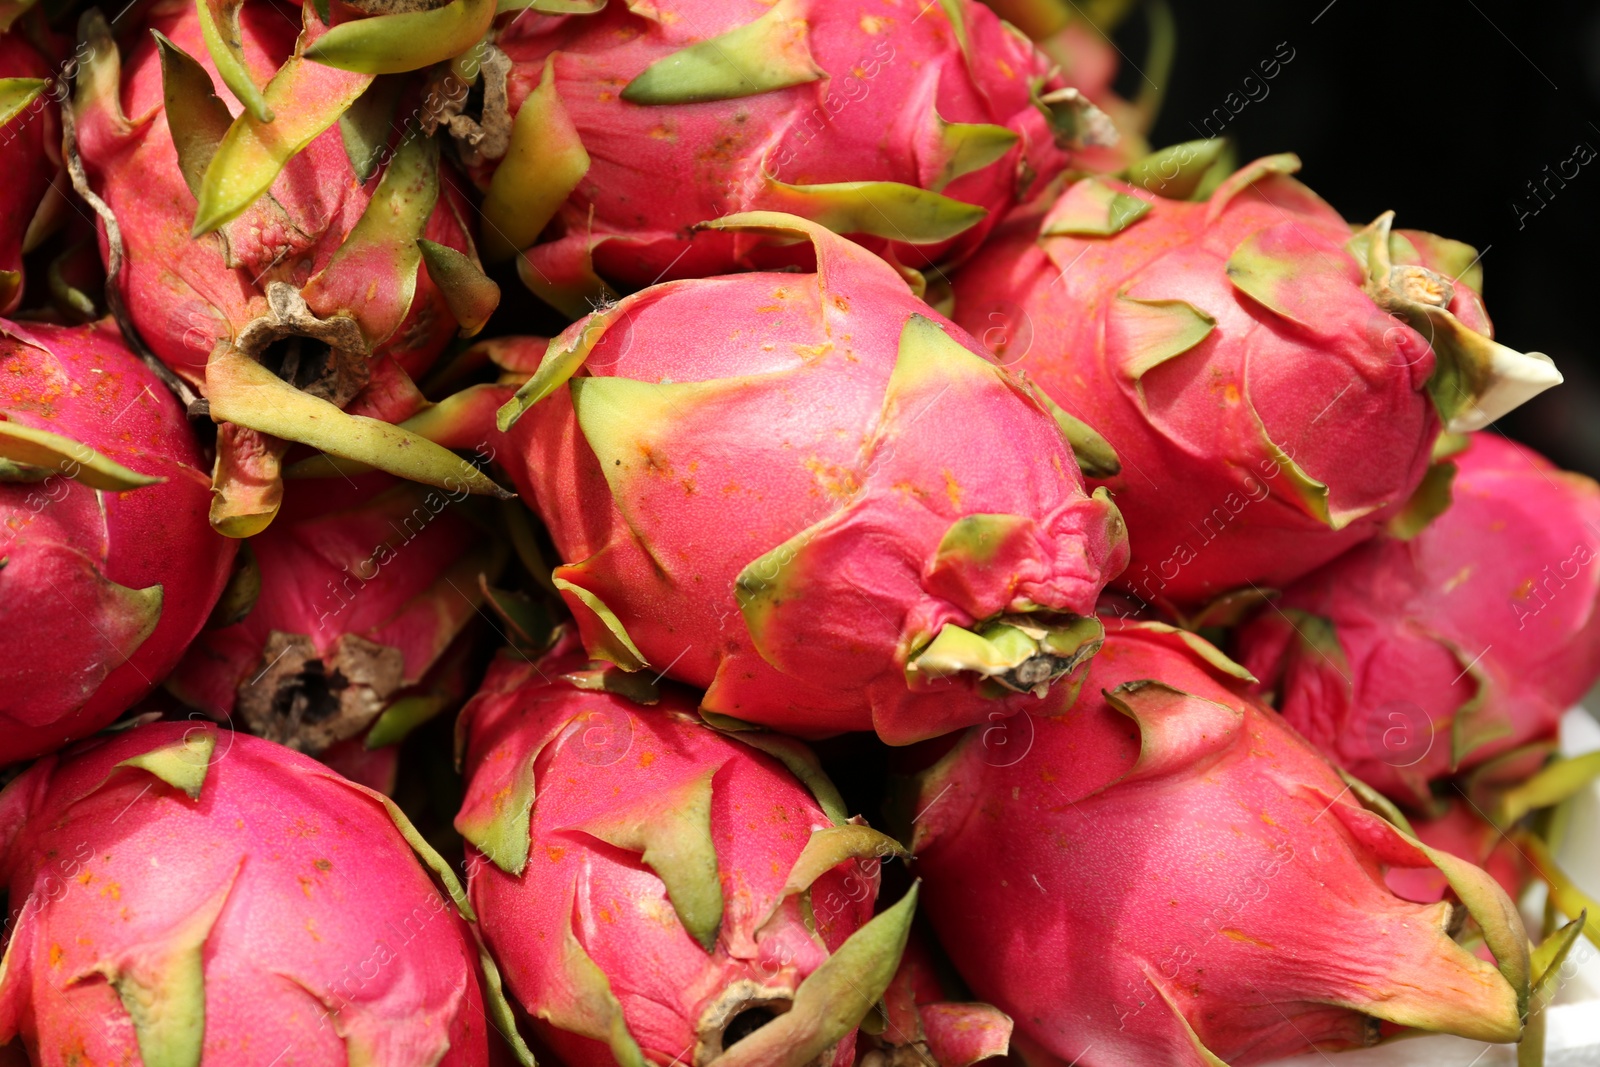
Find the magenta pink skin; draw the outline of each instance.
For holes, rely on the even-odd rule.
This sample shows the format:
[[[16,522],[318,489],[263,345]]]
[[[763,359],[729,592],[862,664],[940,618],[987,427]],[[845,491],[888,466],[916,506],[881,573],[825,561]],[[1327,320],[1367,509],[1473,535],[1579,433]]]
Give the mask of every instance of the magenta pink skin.
[[[421,680],[465,622],[455,600],[471,608],[464,598],[450,593],[451,603],[440,605],[430,593],[450,567],[484,538],[482,532],[452,507],[444,490],[413,486],[379,472],[348,480],[291,481],[278,516],[268,528],[250,541],[261,576],[261,593],[249,615],[233,626],[203,631],[167,682],[186,704],[223,718],[232,713],[239,685],[263,669],[263,650],[273,632],[309,635],[319,655],[331,660],[340,638],[349,633],[402,651],[407,683]]]
[[[813,830],[831,825],[809,791],[776,761],[699,723],[693,700],[669,687],[658,704],[644,708],[618,696],[575,689],[560,676],[585,667],[584,652],[570,636],[536,665],[505,653],[495,661],[478,695],[463,710],[458,728],[465,741],[467,787],[458,829],[492,812],[520,766],[531,757],[537,796],[531,821],[529,859],[520,878],[506,873],[469,845],[469,894],[510,994],[532,1013],[562,990],[561,937],[569,927],[609,981],[631,1033],[651,1063],[692,1057],[698,1019],[732,984],[749,980],[787,996],[873,914],[878,872],[852,859],[820,877],[811,889],[817,934],[808,933],[795,895],[779,906],[781,887]],[[634,853],[611,847],[572,827],[679,786],[713,769],[711,823],[724,899],[723,923],[709,955],[680,925],[660,879]],[[608,1046],[535,1020],[539,1035],[568,1067],[613,1067]],[[850,1065],[854,1034],[839,1043],[833,1067]]]
[[[1207,220],[1210,204],[1167,200],[1113,181],[1113,187],[1151,203],[1150,212],[1112,237],[1039,237],[1043,208],[1023,210],[1010,219],[954,279],[956,321],[977,335],[1003,363],[1032,377],[1056,402],[1103,434],[1121,458],[1122,473],[1107,481],[1130,527],[1132,560],[1120,583],[1151,603],[1191,608],[1240,586],[1279,588],[1377,532],[1387,506],[1404,502],[1424,475],[1439,422],[1425,388],[1435,361],[1422,337],[1389,317],[1362,291],[1359,265],[1343,248],[1351,230],[1334,211],[1293,178],[1271,176],[1236,194],[1213,222]],[[1203,342],[1143,374],[1142,393],[1122,362],[1138,354],[1107,334],[1107,308],[1123,293],[1142,300],[1184,300],[1214,318],[1217,326]],[[1283,319],[1232,287],[1224,267],[1244,239],[1273,228],[1316,268],[1303,314],[1314,317],[1315,334]],[[1334,514],[1372,510],[1335,532],[1299,503],[1250,413],[1252,403],[1268,436],[1310,475],[1328,485]],[[1482,305],[1465,285],[1450,308],[1476,326]]]
[[[38,208],[59,169],[59,159],[54,156],[60,128],[53,90],[60,91],[53,82],[31,103],[0,129],[0,172],[6,176],[4,188],[0,193],[0,271],[22,271],[23,240]],[[50,78],[53,72],[47,62],[18,32],[0,33],[0,78]],[[10,314],[22,300],[23,288],[20,280],[8,301],[0,297],[0,314]]]
[[[1175,635],[1149,633],[1107,619],[1107,643],[1092,662],[1079,701],[1063,718],[1035,719],[1025,757],[993,747],[985,729],[973,729],[933,788],[945,790],[919,819],[915,871],[924,879],[922,900],[942,943],[975,994],[1012,1015],[1020,1036],[1081,1067],[1149,1067],[1202,1064],[1155,985],[1160,982],[1207,1048],[1230,1065],[1261,1062],[1316,1046],[1328,1049],[1363,1043],[1368,1022],[1353,1008],[1414,995],[1407,990],[1453,990],[1469,1007],[1493,1002],[1499,975],[1441,953],[1448,912],[1404,901],[1386,888],[1382,866],[1346,825],[1346,811],[1360,811],[1335,770],[1276,716],[1186,649]],[[1142,730],[1099,695],[1125,683],[1149,678],[1243,713],[1236,732],[1220,745],[1210,731],[1175,732],[1159,767],[1136,771]]]
[[[1534,452],[1485,431],[1458,457],[1452,506],[1409,543],[1382,537],[1291,586],[1277,603],[1281,611],[1303,611],[1331,620],[1348,668],[1296,647],[1301,643],[1282,614],[1268,609],[1236,636],[1240,656],[1293,725],[1332,759],[1395,799],[1424,810],[1433,804],[1428,783],[1530,744],[1553,742],[1561,716],[1600,676],[1600,487],[1585,477],[1559,470]],[[1480,743],[1453,762],[1452,732],[1461,708],[1480,691],[1484,701],[1467,721],[1483,724]]]
[[[36,756],[100,729],[145,695],[171,670],[206,619],[227,579],[237,545],[210,529],[208,467],[178,403],[158,378],[128,351],[111,322],[72,328],[0,321],[0,412],[13,423],[66,436],[141,474],[164,478],[165,482],[124,492],[98,491],[56,473],[40,482],[0,484],[0,631],[7,635],[0,671],[0,764]],[[143,628],[119,615],[103,595],[105,581],[138,590],[159,584],[163,594],[159,623],[135,649],[129,635]]]
[[[509,24],[496,42],[514,61],[508,88],[513,113],[540,81],[547,56],[556,52],[555,87],[591,160],[590,170],[556,218],[555,242],[529,253],[533,267],[563,277],[592,237],[615,237],[595,250],[595,267],[602,276],[630,289],[673,278],[700,277],[788,260],[765,240],[703,232],[686,240],[689,226],[737,211],[790,209],[766,192],[764,174],[790,185],[884,180],[930,189],[939,173],[934,112],[949,122],[999,124],[1019,134],[1019,142],[995,163],[950,182],[943,195],[988,209],[988,216],[952,240],[926,246],[867,237],[870,246],[914,267],[958,261],[1031,189],[1018,170],[1025,157],[1037,190],[1067,164],[1068,155],[1056,147],[1042,111],[1030,101],[1030,82],[1060,87],[1046,58],[1010,31],[981,3],[959,0],[973,61],[969,66],[942,7],[906,7],[891,0],[806,0],[810,55],[829,76],[798,86],[731,100],[679,105],[635,105],[619,98],[623,86],[653,63],[690,44],[747,24],[772,9],[760,0],[657,0],[658,22],[617,3],[594,16],[558,17],[524,15]]]
[[[276,279],[299,287],[325,266],[364,211],[380,176],[360,185],[348,160],[337,124],[318,136],[286,165],[269,192],[286,214],[270,212],[260,201],[223,230],[240,265],[230,270],[224,260],[222,238],[214,233],[193,241],[189,236],[197,204],[181,173],[164,111],[159,53],[153,36],[143,31],[124,57],[121,105],[134,126],[131,134],[120,135],[104,105],[84,109],[77,131],[90,184],[112,209],[121,227],[126,259],[118,284],[134,324],[143,340],[162,361],[194,384],[203,384],[206,360],[217,341],[231,338],[266,310],[266,286]],[[374,359],[389,356],[414,378],[425,372],[456,333],[456,323],[423,265],[409,312],[391,338],[378,347]],[[254,79],[263,86],[294,49],[300,18],[299,7],[263,1],[241,9],[241,44]],[[217,93],[237,115],[243,108],[221,82],[202,38],[195,6],[182,0],[160,0],[145,16],[145,30],[159,30],[208,71]],[[461,221],[469,210],[452,171],[441,168],[439,202],[422,236],[462,251],[470,245]],[[102,257],[109,257],[104,225],[100,226]]]
[[[649,473],[630,476],[625,517],[578,425],[566,387],[528,410],[510,432],[503,461],[520,491],[543,515],[566,567],[559,575],[593,592],[613,611],[653,668],[708,691],[705,707],[806,737],[871,729],[899,745],[1025,709],[1047,715],[1070,700],[1070,687],[1060,682],[1043,701],[1027,693],[985,698],[968,675],[935,690],[911,691],[903,674],[908,646],[926,644],[946,622],[964,626],[1030,602],[1054,611],[1090,615],[1100,588],[1125,565],[1125,541],[1113,508],[1085,496],[1075,459],[1050,415],[1004,379],[971,391],[934,378],[920,384],[894,440],[870,456],[862,450],[878,422],[903,327],[913,313],[928,316],[974,352],[977,342],[917,300],[884,261],[839,238],[822,243],[823,275],[761,273],[666,283],[630,297],[587,357],[588,374],[680,383],[750,375],[751,387],[723,401],[677,405],[669,432],[653,438]],[[809,540],[778,576],[804,590],[805,614],[771,623],[770,660],[754,647],[734,582],[754,560],[837,512],[848,518]],[[933,566],[936,547],[955,520],[984,513],[1026,516],[1036,524],[1003,573],[942,573]],[[565,337],[594,327],[583,319]],[[831,565],[848,553],[850,568]]]
[[[380,1067],[410,1067],[449,1040],[442,1067],[477,1067],[489,1061],[473,939],[376,799],[314,761],[271,743],[205,725],[157,722],[36,763],[0,797],[1,861],[15,919],[0,997],[0,1038],[20,1035],[37,1067],[140,1062],[134,1027],[111,985],[94,968],[153,966],[173,933],[222,893],[226,897],[204,943],[205,1063],[260,1067],[283,1062],[345,1067],[347,1046],[337,1029],[378,1041]],[[198,800],[136,768],[117,768],[120,762],[204,731],[216,734],[216,746]]]

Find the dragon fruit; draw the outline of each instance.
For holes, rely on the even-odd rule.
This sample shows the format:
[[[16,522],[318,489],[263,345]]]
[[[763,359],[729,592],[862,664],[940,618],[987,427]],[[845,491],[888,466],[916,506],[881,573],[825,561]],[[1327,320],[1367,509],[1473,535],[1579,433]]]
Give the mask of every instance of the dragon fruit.
[[[1465,245],[1418,232],[1393,230],[1389,213],[1355,233],[1328,205],[1290,176],[1300,162],[1288,154],[1257,160],[1222,182],[1204,203],[1165,198],[1192,192],[1216,158],[1219,141],[1180,145],[1138,165],[1146,188],[1093,176],[1070,185],[1054,204],[1016,213],[954,279],[955,320],[981,338],[1001,362],[1027,372],[1057,403],[1104,435],[1117,456],[1101,474],[1129,521],[1132,559],[1122,583],[1151,604],[1187,610],[1237,590],[1279,588],[1376,533],[1422,482],[1441,420],[1454,429],[1476,429],[1561,379],[1547,356],[1515,352],[1490,340],[1475,253]]]
[[[536,1023],[539,1035],[568,1067],[681,1063],[722,1067],[852,1063],[855,1028],[893,978],[910,926],[916,891],[873,918],[881,863],[903,851],[893,840],[845,816],[839,796],[805,746],[762,730],[723,734],[703,723],[690,696],[587,660],[575,636],[566,631],[538,662],[504,653],[457,722],[465,753],[466,795],[455,825],[469,842],[469,893],[510,991]]]
[[[460,681],[459,655],[446,655],[475,619],[483,598],[479,575],[496,576],[506,557],[504,544],[471,521],[458,497],[372,472],[354,480],[291,481],[279,520],[249,542],[256,595],[235,607],[225,624],[202,632],[166,684],[185,703],[265,738],[314,755],[365,733],[374,748],[392,744],[425,718],[443,710]]]
[[[950,0],[908,9],[893,0],[848,3],[837,0],[657,0],[651,4],[609,3],[598,14],[566,17],[521,16],[499,31],[494,59],[483,65],[485,112],[481,123],[459,114],[447,118],[486,193],[484,239],[488,254],[506,257],[551,233],[518,263],[524,279],[538,295],[577,318],[610,282],[632,290],[667,278],[700,277],[792,262],[806,250],[755,237],[693,228],[704,220],[746,210],[782,211],[811,218],[915,268],[951,262],[972,251],[1008,209],[1061,170],[1070,157],[1062,146],[1077,127],[1103,134],[1104,119],[1061,82],[1030,43],[973,0]]]
[[[99,740],[35,764],[0,794],[0,872],[13,908],[0,987],[0,1044],[20,1037],[36,1067],[112,1063],[267,1067],[272,1063],[461,1067],[488,1064],[488,1025],[477,975],[478,953],[471,931],[417,860],[416,849],[465,907],[456,877],[388,801],[279,746],[207,724],[155,723]]]
[[[929,938],[920,924],[914,926],[898,969],[883,997],[885,1015],[881,1033],[858,1035],[858,1067],[963,1067],[1008,1054],[1013,1026],[1012,1019],[989,1004],[952,1000]]]
[[[511,426],[502,458],[523,495],[542,513],[564,561],[553,576],[593,655],[630,670],[649,669],[707,689],[705,709],[808,737],[869,728],[898,745],[1024,709],[1054,714],[1072,699],[1067,677],[1098,647],[1099,625],[1091,616],[1097,593],[1126,560],[1122,522],[1106,495],[1085,496],[1073,449],[1045,404],[974,351],[976,343],[920,303],[889,264],[815,223],[782,214],[750,213],[709,224],[716,231],[810,239],[819,265],[815,274],[761,273],[660,284],[580,321],[551,343],[537,371],[500,413],[501,429]]]
[[[295,32],[302,13],[307,26],[298,46],[322,31],[312,3],[293,9],[269,2],[247,4],[236,12],[238,60],[225,80],[206,45],[208,4],[161,0],[146,15],[150,31],[130,50],[125,71],[102,18],[90,11],[80,29],[94,56],[80,77],[74,114],[86,196],[99,210],[114,307],[159,358],[203,394],[220,424],[213,523],[230,536],[249,536],[270,522],[281,501],[280,464],[291,440],[444,488],[496,492],[494,485],[451,452],[397,426],[427,404],[411,380],[429,367],[457,331],[480,327],[499,295],[476,266],[466,201],[438,160],[436,143],[409,130],[392,150],[380,139],[356,154],[331,123],[373,77],[301,61]],[[233,112],[235,87],[272,75],[265,97],[284,112],[265,125]],[[388,137],[388,116],[378,110],[378,129]],[[298,138],[304,150],[284,158]]]
[[[0,196],[0,314],[9,314],[20,304],[23,294],[22,254],[36,236],[42,207],[60,166],[58,152],[59,125],[50,68],[42,56],[18,34],[0,32],[0,171],[6,175],[6,185]]]
[[[0,629],[8,642],[0,669],[0,765],[38,755],[104,727],[142,697],[177,663],[223,591],[236,545],[214,533],[205,520],[209,493],[201,452],[178,405],[156,376],[126,349],[110,322],[72,328],[0,321]]]
[[[1344,779],[1276,715],[1244,694],[1244,671],[1199,637],[1164,625],[1108,622],[1104,648],[1090,665],[1083,696],[1064,717],[1034,720],[1031,747],[1014,753],[986,743],[988,729],[972,729],[921,777],[913,844],[928,916],[960,971],[976,993],[1011,1015],[1026,1040],[1079,1067],[1248,1064],[1304,1050],[1362,1045],[1376,1038],[1380,1020],[1493,1042],[1517,1040],[1529,987],[1527,936],[1509,898],[1485,871],[1417,841],[1355,799],[1376,794]],[[1406,902],[1385,886],[1386,869],[1437,870],[1481,930],[1499,968],[1451,941],[1452,904]]]
[[[1600,676],[1600,487],[1586,477],[1561,471],[1537,454],[1493,434],[1475,434],[1466,450],[1450,459],[1456,467],[1450,507],[1409,540],[1385,535],[1298,582],[1236,635],[1238,657],[1262,680],[1260,689],[1304,736],[1352,773],[1396,800],[1422,811],[1435,808],[1431,783],[1460,770],[1508,760],[1528,774],[1554,749],[1560,717]]]

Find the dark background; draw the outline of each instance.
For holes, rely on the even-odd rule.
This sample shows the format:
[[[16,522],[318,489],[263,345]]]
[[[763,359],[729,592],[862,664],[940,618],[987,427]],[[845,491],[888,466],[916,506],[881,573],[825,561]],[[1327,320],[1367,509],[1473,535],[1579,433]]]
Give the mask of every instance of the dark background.
[[[1483,253],[1485,299],[1500,341],[1519,350],[1540,350],[1553,357],[1567,381],[1496,424],[1499,429],[1540,449],[1562,465],[1600,477],[1600,3],[1476,0],[1415,4],[1394,0],[1225,0],[1170,0],[1178,26],[1177,53],[1150,143],[1159,146],[1203,136],[1202,121],[1251,75],[1285,42],[1295,51],[1259,101],[1246,104],[1227,126],[1242,161],[1291,150],[1305,161],[1300,177],[1351,220],[1369,221],[1387,208],[1396,210],[1396,226],[1426,230],[1470,243]],[[1564,188],[1552,180],[1542,209],[1526,187],[1556,171],[1583,142],[1597,154]],[[1132,64],[1145,66],[1146,22],[1136,10],[1112,36]],[[1126,64],[1116,85],[1135,94],[1143,78]]]

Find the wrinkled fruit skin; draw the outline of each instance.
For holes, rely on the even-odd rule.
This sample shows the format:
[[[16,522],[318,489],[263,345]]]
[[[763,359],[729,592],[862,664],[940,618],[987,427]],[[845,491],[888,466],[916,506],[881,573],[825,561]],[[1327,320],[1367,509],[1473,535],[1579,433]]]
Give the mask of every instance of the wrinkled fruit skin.
[[[476,615],[480,597],[478,574],[496,570],[497,544],[466,516],[448,491],[402,482],[380,472],[347,479],[291,481],[279,519],[248,542],[260,577],[260,594],[240,622],[203,631],[168,681],[167,688],[190,706],[291,747],[314,754],[362,733],[399,697],[414,695]]]
[[[1026,753],[996,747],[989,731],[975,729],[923,777],[914,846],[930,920],[972,991],[1014,1017],[1020,1037],[1082,1067],[1248,1064],[1307,1049],[1358,1046],[1376,1038],[1378,1018],[1493,1041],[1515,1040],[1527,987],[1526,936],[1509,900],[1484,872],[1419,845],[1358,803],[1334,770],[1272,712],[1245,696],[1234,666],[1199,639],[1167,627],[1109,623],[1106,643],[1091,665],[1081,699],[1064,717],[1034,721]],[[1449,939],[1450,905],[1409,903],[1385,887],[1384,871],[1395,866],[1448,869],[1453,884],[1504,958],[1505,976]]]
[[[973,340],[920,303],[884,261],[819,227],[786,215],[749,215],[734,219],[815,242],[818,274],[759,273],[658,285],[573,326],[553,342],[535,378],[502,414],[543,395],[512,425],[503,458],[520,492],[540,510],[567,565],[554,574],[593,655],[707,688],[704,708],[807,737],[870,729],[897,745],[1024,709],[1048,714],[1071,700],[1067,674],[1094,648],[1087,637],[1052,661],[1041,654],[1013,670],[1014,688],[1004,688],[969,663],[915,669],[935,638],[966,635],[1009,613],[1040,626],[1091,614],[1098,590],[1123,567],[1126,548],[1120,517],[1107,499],[1086,497],[1073,453],[1052,417],[1022,385],[978,355]],[[586,358],[587,375],[564,380]]]
[[[20,1036],[34,1065],[56,1067],[92,1062],[257,1067],[278,1064],[470,1067],[488,1064],[488,1042],[471,935],[447,898],[440,895],[379,799],[308,759],[273,744],[206,725],[158,722],[35,764],[0,796],[0,822],[7,845],[0,859],[15,918],[0,987],[0,1041]]]
[[[601,690],[617,672],[589,662],[570,635],[537,664],[504,653],[460,718],[468,789],[456,825],[469,841],[469,892],[508,990],[536,1022],[540,1038],[570,1067],[635,1063],[729,1064],[852,1063],[854,1020],[803,1055],[797,1038],[777,1042],[788,1058],[739,1058],[752,1047],[737,1040],[768,1012],[775,1017],[746,1041],[779,1036],[784,1023],[813,1017],[819,997],[838,1012],[863,997],[856,1020],[889,982],[904,943],[905,930],[840,976],[823,965],[845,963],[850,936],[869,937],[881,861],[900,850],[888,838],[856,825],[836,827],[812,793],[782,763],[751,746],[766,738],[796,753],[803,746],[766,733],[750,746],[706,727],[685,694],[664,691],[650,708]],[[871,847],[825,859],[804,879],[795,861],[839,835],[865,835]]]
[[[286,164],[269,193],[231,224],[197,239],[189,237],[197,202],[182,173],[164,107],[161,60],[152,35],[139,33],[124,58],[120,100],[132,128],[123,129],[109,99],[78,108],[78,142],[91,185],[118,218],[126,259],[116,283],[140,337],[165,364],[196,385],[204,385],[207,359],[218,341],[236,339],[247,325],[268,313],[267,288],[276,281],[299,288],[327,265],[367,206],[379,176],[362,185],[350,163],[337,124],[320,134]],[[387,421],[399,421],[414,413],[383,393],[392,366],[415,378],[425,372],[456,332],[456,322],[423,265],[409,309],[390,338],[371,355],[372,386],[350,408]],[[251,75],[262,86],[294,50],[300,18],[299,6],[251,3],[240,9],[241,42]],[[242,107],[221,81],[203,40],[194,4],[163,0],[148,11],[144,26],[164,34],[208,72],[218,95],[236,115]],[[422,236],[461,251],[471,247],[463,219],[468,208],[454,181],[441,176],[439,199]],[[367,292],[356,306],[381,307],[398,281],[359,263],[349,283]],[[311,311],[326,318],[340,311],[331,304]],[[110,262],[104,226],[100,226],[102,254]],[[343,294],[329,284],[334,301]]]
[[[0,409],[11,424],[67,437],[140,474],[166,480],[124,491],[97,490],[68,476],[82,469],[68,456],[55,470],[43,468],[0,483],[0,630],[6,641],[0,672],[0,764],[35,756],[102,728],[141,698],[170,671],[205,620],[226,582],[237,545],[215,534],[208,525],[209,481],[200,449],[176,400],[157,377],[127,349],[111,323],[71,328],[0,321]]]
[[[982,340],[1001,362],[1032,377],[1057,403],[1104,435],[1121,460],[1121,472],[1106,480],[1130,526],[1132,559],[1122,582],[1147,602],[1189,608],[1241,587],[1279,588],[1379,531],[1387,507],[1404,503],[1423,477],[1440,423],[1425,387],[1436,361],[1423,336],[1384,312],[1362,288],[1363,266],[1347,247],[1351,227],[1316,195],[1286,174],[1252,169],[1252,164],[1220,187],[1207,203],[1168,200],[1120,182],[1093,178],[1069,187],[1047,217],[1043,208],[1016,213],[954,279],[956,321]],[[1258,302],[1230,278],[1229,263],[1253,243],[1263,243],[1306,268],[1294,281],[1296,322]],[[1112,235],[1081,232],[1108,219],[1103,205],[1095,219],[1089,200],[1118,195],[1112,214],[1149,209]],[[1456,285],[1451,309],[1463,322],[1488,328],[1476,295],[1464,283]],[[1080,232],[1042,235],[1052,224]]]
[[[23,298],[22,258],[27,231],[59,168],[58,152],[60,129],[54,94],[57,85],[50,81],[34,99],[0,127],[0,173],[7,175],[4,187],[0,192],[0,314],[10,314]],[[48,63],[18,32],[0,33],[0,79],[50,79],[53,73]]]
[[[1449,460],[1457,466],[1450,507],[1410,541],[1382,536],[1296,584],[1236,636],[1238,655],[1291,724],[1337,763],[1392,798],[1423,811],[1434,807],[1430,782],[1530,746],[1550,750],[1562,715],[1600,676],[1600,488],[1588,478],[1559,470],[1532,451],[1487,432],[1473,435],[1469,449]]]
[[[586,271],[591,248],[594,272],[626,291],[669,278],[699,277],[788,262],[798,250],[773,248],[751,237],[689,231],[701,221],[747,210],[789,211],[835,227],[914,268],[957,261],[973,250],[1006,211],[1063,169],[1069,156],[1057,146],[1037,94],[1060,86],[1047,59],[980,4],[967,0],[911,10],[890,1],[791,0],[777,9],[758,0],[671,0],[654,4],[658,19],[620,2],[591,17],[520,17],[496,41],[513,63],[506,90],[514,114],[540,83],[547,58],[554,54],[553,86],[590,162],[587,171],[555,216],[555,240],[530,251],[528,278],[557,286]],[[647,68],[692,44],[749,24],[775,10],[766,23],[797,35],[786,47],[802,81],[727,99],[691,103],[668,89],[653,103],[632,103],[619,91]],[[837,183],[892,183],[860,192],[837,190]],[[757,63],[761,57],[747,46],[726,45]]]

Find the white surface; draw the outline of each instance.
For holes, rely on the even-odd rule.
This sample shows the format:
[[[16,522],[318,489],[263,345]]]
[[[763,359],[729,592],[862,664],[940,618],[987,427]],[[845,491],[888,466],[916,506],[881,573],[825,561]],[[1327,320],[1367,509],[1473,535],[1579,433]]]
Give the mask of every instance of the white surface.
[[[1546,1067],[1600,1067],[1600,952],[1586,936],[1572,948],[1556,1000],[1547,1017]],[[1278,1062],[1274,1067],[1515,1067],[1515,1046],[1494,1045],[1453,1037],[1433,1035],[1399,1039],[1374,1048],[1327,1054],[1315,1052]],[[1585,793],[1575,798],[1568,833],[1558,852],[1558,861],[1570,877],[1592,895],[1600,895],[1600,783],[1593,783]],[[1600,748],[1600,723],[1581,709],[1572,709],[1562,721],[1562,753],[1573,756]],[[1521,904],[1530,925],[1536,925],[1543,910],[1543,886],[1536,887]]]

